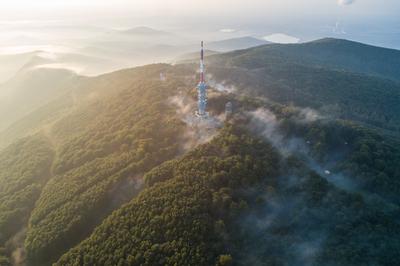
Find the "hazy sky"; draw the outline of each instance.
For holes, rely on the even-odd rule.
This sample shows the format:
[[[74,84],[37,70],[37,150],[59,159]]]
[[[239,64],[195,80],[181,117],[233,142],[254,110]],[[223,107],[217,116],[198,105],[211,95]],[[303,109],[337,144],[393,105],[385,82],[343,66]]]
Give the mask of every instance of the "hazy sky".
[[[65,0],[0,0],[0,23],[9,23],[16,20],[61,20],[71,22],[83,22],[93,25],[120,27],[128,27],[136,24],[201,32],[222,29],[227,36],[236,33],[264,36],[277,33],[284,33],[303,40],[329,36],[352,39],[390,47],[400,48],[400,0],[202,0]]]
[[[206,13],[230,17],[238,15],[243,16],[247,19],[251,16],[278,16],[289,17],[293,15],[299,16],[318,15],[337,15],[341,13],[346,13],[357,16],[375,16],[390,15],[397,16],[400,6],[400,1],[396,0],[217,0],[133,0],[0,0],[0,10],[9,18],[19,18],[22,14],[32,17],[37,17],[39,11],[42,14],[47,12],[49,16],[56,11],[68,12],[77,11],[81,8],[91,7],[91,10],[109,12],[110,8],[115,11],[119,11],[123,13],[131,12],[137,15],[160,15],[164,16],[166,12],[175,15],[183,16],[190,15],[207,15]],[[86,10],[81,9],[82,13]],[[62,12],[55,12],[59,14]]]

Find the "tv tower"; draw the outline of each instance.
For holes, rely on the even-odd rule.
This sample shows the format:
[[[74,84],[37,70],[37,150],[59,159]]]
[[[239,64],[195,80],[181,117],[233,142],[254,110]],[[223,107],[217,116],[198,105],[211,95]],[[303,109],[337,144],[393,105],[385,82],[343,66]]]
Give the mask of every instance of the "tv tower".
[[[204,52],[203,41],[201,41],[201,46],[200,73],[200,81],[198,85],[197,84],[198,96],[198,109],[196,113],[197,116],[201,118],[206,118],[208,117],[208,113],[206,112],[207,100],[207,86],[205,80],[205,73],[204,56]]]

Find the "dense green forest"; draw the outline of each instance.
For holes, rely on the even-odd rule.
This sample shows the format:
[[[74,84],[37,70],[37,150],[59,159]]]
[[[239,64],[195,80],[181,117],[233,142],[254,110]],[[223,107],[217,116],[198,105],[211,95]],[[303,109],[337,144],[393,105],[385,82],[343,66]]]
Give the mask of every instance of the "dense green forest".
[[[26,265],[206,265],[395,265],[400,247],[399,207],[400,201],[400,147],[399,128],[400,84],[394,77],[397,73],[360,65],[357,59],[378,48],[362,46],[358,55],[345,63],[346,47],[358,44],[339,41],[324,40],[304,45],[274,45],[215,55],[208,59],[211,84],[233,86],[235,91],[225,92],[209,87],[208,111],[222,125],[211,130],[186,124],[196,105],[195,66],[191,64],[166,65],[160,64],[128,69],[96,77],[78,77],[61,97],[46,103],[0,133],[0,266],[15,264],[14,251],[18,248]],[[228,101],[233,103],[233,115],[223,123],[225,105]],[[213,137],[201,145],[196,145],[200,132]],[[384,50],[381,57],[396,56],[397,52]],[[266,120],[254,118],[263,111],[270,117]],[[171,96],[183,101],[181,105],[172,103]],[[370,60],[383,61],[376,53]],[[166,80],[160,81],[160,72],[167,76]],[[331,58],[330,53],[341,54],[336,58]]]
[[[396,215],[387,213],[379,206],[366,202],[362,195],[339,189],[311,170],[300,160],[293,157],[283,160],[268,143],[250,136],[238,126],[226,126],[215,139],[189,153],[181,159],[167,162],[145,174],[146,189],[135,199],[113,214],[86,240],[63,256],[56,265],[232,265],[298,265],[357,265],[364,264],[393,265],[399,245],[400,227],[396,221]]]
[[[327,182],[324,178],[310,171],[296,159],[290,158],[286,163],[284,172],[276,188],[257,192],[259,201],[245,212],[240,219],[236,219],[229,228],[232,252],[239,265],[393,265],[397,264],[400,231],[400,227],[393,215],[387,215],[377,206],[367,203],[359,193],[350,193],[340,189]]]
[[[396,81],[400,81],[400,72],[398,68],[398,63],[400,59],[400,52],[397,50],[378,47],[341,39],[326,38],[318,40],[304,43],[294,44],[273,44],[256,47],[241,51],[235,51],[230,54],[222,55],[232,60],[233,64],[239,64],[253,69],[266,66],[272,63],[284,63],[294,65],[313,65],[318,67],[363,74],[389,79]]]
[[[335,42],[321,42],[296,45],[270,45],[218,55],[209,57],[210,71],[215,79],[235,86],[240,93],[250,94],[254,96],[263,96],[280,103],[287,104],[293,103],[298,106],[315,108],[334,117],[361,122],[377,127],[392,130],[398,133],[399,129],[400,118],[400,84],[398,80],[390,80],[366,71],[357,71],[356,67],[344,67],[340,64],[336,64],[334,60],[345,60],[346,54],[353,50],[356,44],[338,41],[340,46],[348,46],[348,49],[340,48],[341,53],[336,51]],[[385,63],[390,65],[385,68],[398,69],[390,64],[395,64],[390,54],[394,52],[398,56],[399,52],[377,48],[369,48],[375,51],[374,55],[380,55],[387,59]],[[316,57],[320,59],[323,64],[309,58]],[[360,58],[357,64],[365,66]],[[383,74],[389,72],[381,70]],[[322,52],[326,57],[320,56]],[[363,54],[358,57],[363,59]],[[386,51],[389,55],[384,56]],[[398,78],[398,74],[393,76]]]
[[[33,137],[21,140],[5,149],[0,155],[0,180],[1,184],[0,189],[0,244],[2,244],[25,225],[36,200],[39,196],[44,185],[50,176],[50,168],[53,158],[53,152],[49,143],[45,138],[38,136]]]
[[[97,228],[93,235],[61,258],[57,265],[219,265],[228,265],[224,240],[226,222],[235,217],[247,206],[245,190],[259,183],[275,185],[279,162],[279,156],[271,146],[249,136],[237,128],[227,127],[210,143],[200,147],[178,160],[159,166],[144,176],[148,187],[135,199],[114,213]]]
[[[126,89],[109,98],[105,101],[100,101],[94,104],[97,111],[95,119],[81,133],[71,134],[64,138],[60,134],[64,133],[58,126],[71,124],[75,118],[80,123],[81,116],[65,117],[70,123],[59,121],[54,128],[56,137],[62,140],[53,169],[55,175],[47,184],[36,205],[30,219],[26,242],[28,260],[38,263],[54,259],[80,240],[109,212],[135,195],[135,186],[140,184],[141,175],[146,171],[166,160],[175,157],[181,150],[179,139],[182,133],[182,123],[175,118],[175,111],[164,100],[170,90],[179,85],[172,82],[164,84],[159,81],[154,81],[149,78],[136,81]],[[115,194],[121,193],[120,189],[130,190],[126,198],[115,200]]]
[[[399,205],[400,179],[400,138],[388,134],[383,131],[368,127],[352,121],[321,116],[310,109],[304,109],[279,104],[267,100],[233,95],[221,95],[210,99],[210,106],[215,112],[223,111],[224,103],[231,101],[236,107],[237,112],[247,114],[246,118],[240,120],[240,124],[248,124],[251,129],[254,125],[250,124],[251,117],[250,112],[257,110],[265,110],[273,115],[277,122],[275,136],[263,136],[267,138],[279,138],[282,144],[288,146],[294,140],[304,146],[290,151],[298,156],[305,156],[313,158],[321,167],[325,166],[334,171],[345,175],[356,183],[359,188],[380,196]],[[307,111],[316,116],[312,121],[307,121]],[[253,133],[263,135],[262,130],[252,128]]]
[[[281,122],[279,128],[281,134],[287,139],[298,137],[309,143],[310,155],[321,163],[332,166],[334,171],[347,173],[362,188],[370,192],[391,200],[399,204],[400,180],[400,139],[388,136],[381,132],[355,123],[350,121],[326,119],[320,119],[316,121],[305,123],[301,119],[299,122],[299,111],[294,108],[275,105],[271,107]]]

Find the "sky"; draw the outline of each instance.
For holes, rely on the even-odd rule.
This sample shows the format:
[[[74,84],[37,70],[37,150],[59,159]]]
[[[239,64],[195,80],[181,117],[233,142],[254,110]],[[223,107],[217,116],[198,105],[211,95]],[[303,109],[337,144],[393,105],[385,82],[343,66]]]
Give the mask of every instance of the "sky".
[[[288,41],[305,41],[323,37],[333,37],[349,39],[400,49],[400,0],[394,0],[224,0],[108,0],[0,0],[0,25],[41,20],[56,21],[63,21],[69,23],[80,23],[93,26],[128,27],[139,25],[143,25],[186,32],[193,34],[202,34],[208,31],[219,31],[222,36],[251,35],[263,38],[270,36],[277,37],[288,36]]]

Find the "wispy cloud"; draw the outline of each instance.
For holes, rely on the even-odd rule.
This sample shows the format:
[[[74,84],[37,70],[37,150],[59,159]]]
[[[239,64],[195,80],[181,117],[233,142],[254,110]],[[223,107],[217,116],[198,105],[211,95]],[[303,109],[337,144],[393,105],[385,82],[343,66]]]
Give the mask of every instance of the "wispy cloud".
[[[338,4],[342,6],[349,5],[353,4],[356,0],[338,0]]]

